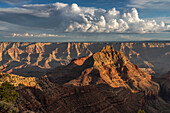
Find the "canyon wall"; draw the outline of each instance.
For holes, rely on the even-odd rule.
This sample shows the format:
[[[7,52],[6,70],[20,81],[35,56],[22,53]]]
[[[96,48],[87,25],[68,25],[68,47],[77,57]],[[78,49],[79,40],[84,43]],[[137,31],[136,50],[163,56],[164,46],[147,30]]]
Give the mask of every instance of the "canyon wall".
[[[54,56],[57,60],[58,59],[57,55],[59,51],[57,50],[56,54],[52,55],[51,59],[44,60],[45,61],[44,65],[40,65],[44,58],[46,51],[52,51],[44,47],[39,48],[33,47],[35,49],[26,49],[30,45],[26,45],[25,49],[29,53],[30,51],[30,55],[29,59],[26,53],[27,59],[24,65],[17,69],[22,71],[28,69],[32,70],[32,72],[39,71],[43,71],[49,69],[45,76],[40,77],[42,78],[30,77],[25,77],[17,75],[4,73],[0,73],[0,84],[6,81],[9,82],[17,87],[16,90],[19,94],[15,106],[22,112],[27,112],[50,113],[54,113],[82,112],[80,113],[89,112],[106,112],[123,113],[121,112],[136,113],[140,109],[144,110],[147,113],[169,113],[170,104],[169,103],[169,73],[162,75],[160,78],[154,77],[144,72],[136,65],[132,63],[128,58],[122,51],[118,51],[114,49],[117,46],[108,46],[109,44],[101,49],[101,51],[91,54],[90,50],[87,46],[83,51],[89,51],[89,56],[82,57],[76,58],[72,60],[72,53],[78,53],[76,52],[72,52],[71,46],[69,44],[71,43],[61,43],[70,46],[69,50],[68,48],[65,56],[61,57],[72,61],[68,65],[62,66],[52,69],[51,64],[54,60]],[[3,69],[9,68],[12,63],[16,62],[20,63],[24,57],[18,57],[25,53],[25,50],[18,47],[12,49],[13,45],[9,50],[11,50],[11,54],[7,52],[6,55],[9,55],[12,59],[2,66]],[[35,58],[34,62],[32,62],[34,52],[38,53],[42,53],[42,57]],[[96,43],[96,48],[92,43],[92,47],[96,49],[100,48],[100,42],[98,47]],[[60,55],[64,55],[66,53],[60,53]],[[59,61],[64,64],[65,61]],[[63,48],[59,48],[65,50],[64,45]],[[52,50],[56,50],[56,48],[52,48]],[[81,56],[82,52],[78,55]],[[131,56],[131,59],[135,58]],[[152,81],[153,79],[157,82]],[[54,44],[55,46],[58,44]]]
[[[122,51],[129,59],[132,63],[137,64],[140,68],[142,70],[151,74],[160,74],[165,73],[169,71],[170,59],[170,41],[165,41],[167,42],[126,42],[92,43],[76,43],[72,42],[68,43],[45,43],[29,42],[31,43],[25,42],[1,42],[0,45],[0,61],[1,67],[0,67],[3,72],[11,73],[26,76],[34,76],[39,77],[37,76],[45,75],[47,70],[57,67],[57,66],[66,65],[71,62],[74,58],[85,56],[90,56],[94,53],[101,50],[104,46],[108,45],[112,45],[116,51],[117,50]]]

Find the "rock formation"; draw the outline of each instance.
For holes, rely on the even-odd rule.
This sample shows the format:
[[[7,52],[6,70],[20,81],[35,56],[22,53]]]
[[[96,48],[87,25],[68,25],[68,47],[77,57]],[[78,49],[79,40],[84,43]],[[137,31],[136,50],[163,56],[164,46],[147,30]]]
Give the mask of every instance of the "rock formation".
[[[48,72],[48,76],[51,81],[60,84],[78,86],[94,85],[101,84],[107,84],[112,87],[114,88],[118,88],[122,87],[132,90],[130,91],[134,93],[141,92],[145,92],[146,95],[158,94],[159,89],[159,85],[151,80],[151,75],[148,74],[141,71],[137,65],[132,64],[124,54],[125,53],[121,52],[115,50],[110,46],[106,46],[99,52],[94,53],[92,56],[75,59],[69,64],[67,66],[63,66],[61,67]]]
[[[4,70],[4,72],[27,76],[35,76],[37,77],[45,74],[46,70],[57,67],[61,65],[65,65],[69,64],[71,60],[78,57],[89,56],[96,52],[101,51],[102,47],[107,45],[111,45],[113,46],[115,50],[121,51],[128,57],[131,62],[138,65],[142,70],[147,72],[151,74],[160,73],[166,73],[169,69],[168,65],[169,67],[170,63],[166,61],[168,61],[170,57],[170,44],[169,40],[164,42],[121,42],[99,43],[75,43],[71,42],[65,43],[37,43],[17,42],[1,42],[0,45],[0,64],[8,67]]]
[[[25,111],[32,111],[40,113],[65,113],[72,112],[76,113],[78,112],[83,113],[87,112],[91,113],[96,112],[121,113],[126,112],[131,113],[135,113],[140,109],[144,109],[146,113],[159,113],[163,111],[168,111],[170,106],[170,105],[160,98],[157,99],[153,98],[148,98],[144,96],[142,92],[136,93],[132,93],[129,89],[125,88],[113,88],[106,84],[91,85],[75,87],[74,86],[66,85],[65,86],[61,85],[55,84],[49,81],[47,77],[42,77],[41,79],[37,80],[39,87],[23,87],[22,89],[18,90],[20,96],[19,97],[16,105],[20,110],[20,112]]]
[[[38,82],[40,89],[39,89],[31,87],[22,88],[24,89],[18,91],[20,96],[17,101],[17,105],[21,112],[22,111],[32,111],[40,113],[65,113],[72,112],[76,113],[78,112],[83,113],[90,112],[88,113],[99,112],[112,112],[116,113],[129,112],[136,112],[141,108],[142,104],[142,94],[138,93],[139,94],[135,94],[131,93],[128,89],[122,88],[114,89],[106,85],[102,85],[104,86],[99,85],[93,86],[94,85],[78,87],[64,86],[59,85],[52,83],[46,77],[42,77]]]
[[[168,112],[170,105],[160,98],[158,94],[159,90],[159,85],[151,80],[151,75],[148,74],[140,70],[138,66],[130,62],[123,52],[115,51],[112,46],[106,46],[99,52],[94,53],[90,56],[77,58],[73,60],[69,64],[65,66],[61,66],[48,72],[46,76],[40,78],[28,77],[21,77],[17,75],[6,74],[1,74],[0,80],[6,80],[14,84],[18,87],[17,90],[19,94],[19,98],[17,99],[16,106],[19,108],[20,112],[30,112],[32,111],[38,113],[66,113],[71,112],[78,113],[76,112],[84,113],[88,112],[90,113],[97,112],[120,113],[126,112],[131,113],[136,113],[140,109],[144,109],[146,113],[153,113]],[[30,83],[31,81],[33,81],[31,86]]]
[[[15,86],[19,88],[20,84],[21,86],[25,85],[24,86],[32,87],[36,86],[37,82],[36,81],[37,78],[33,77],[25,77],[17,75],[4,73],[0,73],[0,85],[5,82],[9,82]]]

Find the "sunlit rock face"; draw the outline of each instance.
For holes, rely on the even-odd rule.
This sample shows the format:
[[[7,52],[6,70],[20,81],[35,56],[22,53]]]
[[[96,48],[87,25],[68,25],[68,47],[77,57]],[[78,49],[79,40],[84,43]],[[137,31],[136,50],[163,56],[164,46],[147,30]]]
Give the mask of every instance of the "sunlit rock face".
[[[17,87],[16,90],[19,94],[19,96],[15,105],[19,108],[20,112],[32,112],[30,111],[41,113],[57,113],[80,112],[109,112],[120,113],[124,112],[135,113],[140,109],[144,109],[146,113],[147,112],[152,113],[152,112],[157,113],[168,111],[170,106],[168,103],[159,97],[159,92],[163,89],[159,89],[159,85],[151,80],[151,75],[148,74],[140,70],[138,66],[130,62],[123,52],[115,50],[113,46],[104,46],[100,51],[90,55],[90,56],[81,57],[73,59],[68,65],[59,67],[51,70],[47,72],[47,76],[44,76],[40,78],[30,77],[24,77],[16,75],[2,73],[0,77],[0,81],[2,82],[6,80],[13,84]]]
[[[131,62],[139,66],[140,69],[150,74],[161,74],[165,73],[169,71],[169,68],[170,62],[166,62],[169,60],[170,56],[170,42],[121,42],[99,43],[46,43],[34,43],[18,42],[14,43],[10,42],[3,42],[1,43],[0,44],[0,64],[5,66],[4,72],[27,76],[35,76],[37,77],[45,74],[48,69],[51,69],[57,67],[57,66],[66,65],[70,63],[72,59],[85,56],[90,56],[94,53],[100,51],[103,47],[107,45],[111,45],[113,46],[115,50],[122,51],[128,58]],[[1,68],[3,68],[3,66],[0,67]]]
[[[158,95],[159,87],[159,85],[151,80],[151,75],[148,74],[140,70],[138,66],[130,62],[123,52],[120,52],[116,50],[114,50],[112,46],[106,46],[99,52],[94,53],[92,56],[88,57],[84,57],[76,59],[74,59],[71,63],[66,66],[60,67],[50,71],[47,73],[50,80],[53,82],[66,85],[80,86],[93,85],[102,84],[106,84],[114,88],[118,88],[123,87],[129,89],[133,93],[141,92],[145,92],[146,95]]]
[[[38,79],[35,77],[25,77],[17,75],[4,73],[0,73],[0,85],[5,82],[9,82],[19,89],[21,87],[26,86],[31,87],[35,87],[37,83],[36,80]]]
[[[122,112],[137,112],[140,108],[145,109],[146,112],[159,112],[163,110],[161,109],[168,110],[168,104],[162,107],[162,104],[164,101],[159,102],[158,92],[159,90],[159,85],[151,80],[151,75],[147,74],[139,69],[137,65],[132,64],[124,54],[125,53],[114,50],[112,46],[106,46],[99,52],[97,52],[89,56],[77,58],[71,61],[68,65],[59,67],[48,72],[46,77],[43,77],[37,80],[37,85],[34,87],[26,87],[18,91],[20,95],[16,105],[19,107],[20,111],[25,111],[30,110],[36,112],[44,112],[42,113],[51,112],[64,112],[62,113],[71,112],[113,112],[117,113]],[[160,108],[155,108],[155,105],[157,105],[161,103]],[[154,104],[147,104],[151,102]]]

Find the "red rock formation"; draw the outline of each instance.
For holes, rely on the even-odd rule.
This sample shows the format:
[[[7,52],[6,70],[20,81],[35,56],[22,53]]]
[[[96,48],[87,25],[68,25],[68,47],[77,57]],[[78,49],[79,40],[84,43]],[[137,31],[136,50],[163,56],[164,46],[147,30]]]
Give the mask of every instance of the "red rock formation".
[[[39,69],[39,73],[43,73],[47,70],[61,65],[65,65],[69,64],[72,59],[79,57],[85,56],[89,56],[98,51],[104,46],[109,45],[113,45],[115,49],[115,50],[119,50],[123,52],[128,57],[130,61],[136,64],[141,68],[142,68],[148,72],[154,73],[154,71],[157,73],[164,73],[168,71],[170,63],[166,61],[169,60],[170,44],[169,42],[124,42],[116,43],[118,42],[112,43],[36,43],[18,42],[14,43],[10,42],[4,42],[0,43],[0,62],[1,66],[3,64],[8,65],[8,68],[3,72],[9,72],[15,74],[29,76],[29,75],[34,76],[34,74],[30,73],[27,71],[27,67],[36,66],[43,69]],[[32,69],[32,73],[33,71],[37,72],[37,70],[33,68]],[[16,69],[15,68],[15,67],[21,67]],[[152,69],[149,72],[148,69]]]
[[[106,84],[91,85],[76,87],[68,85],[63,86],[61,85],[55,84],[49,81],[47,77],[42,77],[41,79],[37,80],[37,85],[34,87],[22,87],[24,88],[18,90],[20,96],[19,97],[17,101],[16,106],[19,108],[20,112],[25,111],[33,111],[37,113],[66,113],[71,112],[78,113],[84,113],[88,112],[91,113],[98,112],[119,113],[127,112],[130,113],[136,113],[140,109],[144,109],[146,113],[158,113],[166,111],[168,111],[170,106],[160,98],[159,97],[156,101],[153,97],[153,99],[149,99],[144,97],[142,92],[138,93],[132,93],[129,89],[123,88],[113,88]]]
[[[127,112],[129,113],[136,112],[141,108],[142,104],[141,100],[142,96],[140,93],[136,94],[131,93],[128,89],[122,88],[114,89],[106,85],[98,85],[94,86],[92,85],[88,86],[76,87],[66,86],[62,86],[55,84],[51,83],[45,76],[38,81],[39,86],[38,90],[37,88],[26,87],[21,90],[18,90],[20,96],[17,101],[17,105],[21,112],[22,111],[26,111],[28,110],[40,113],[65,113],[72,112],[76,113],[79,112],[83,113],[90,112],[88,113],[101,112],[108,112],[113,113],[111,112],[118,113]]]
[[[99,52],[93,54],[92,56],[79,58],[72,60],[72,62],[66,66],[62,66],[48,72],[48,77],[46,76],[39,79],[34,79],[35,83],[37,83],[32,86],[24,86],[21,84],[22,87],[17,88],[19,93],[19,98],[17,99],[16,106],[19,108],[20,112],[27,111],[33,111],[39,113],[65,113],[72,112],[76,113],[79,112],[84,113],[88,112],[92,113],[97,112],[120,113],[128,112],[129,113],[136,113],[139,109],[143,109],[149,113],[157,113],[164,112],[169,110],[169,105],[158,96],[159,85],[151,80],[151,75],[147,74],[140,70],[138,66],[131,63],[125,55],[121,52],[115,50],[110,46],[106,46]],[[22,83],[17,81],[16,81],[16,83]]]
[[[139,69],[139,67],[131,63],[128,59],[123,53],[124,52],[119,52],[115,50],[110,46],[106,46],[99,52],[93,54],[92,56],[88,57],[84,57],[76,59],[74,59],[71,63],[66,66],[60,67],[51,71],[47,73],[50,80],[53,82],[60,84],[78,86],[94,85],[101,84],[107,84],[112,87],[114,88],[118,88],[122,87],[132,90],[130,91],[134,93],[141,92],[145,92],[146,95],[150,95],[155,94],[153,95],[158,95],[159,87],[159,85],[151,80],[151,75],[145,73]]]

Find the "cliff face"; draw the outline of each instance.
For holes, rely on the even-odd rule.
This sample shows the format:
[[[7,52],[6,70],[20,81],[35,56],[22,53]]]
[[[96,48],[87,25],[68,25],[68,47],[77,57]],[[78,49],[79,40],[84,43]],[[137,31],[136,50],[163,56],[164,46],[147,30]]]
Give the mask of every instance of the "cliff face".
[[[17,90],[19,94],[19,98],[17,99],[16,106],[19,108],[20,112],[29,111],[33,111],[39,113],[65,113],[72,112],[76,113],[79,112],[83,113],[88,112],[92,113],[94,112],[123,113],[121,112],[136,113],[140,109],[144,109],[145,112],[152,113],[152,112],[157,113],[168,111],[170,106],[165,101],[158,97],[159,85],[151,80],[151,75],[148,74],[140,70],[138,66],[130,62],[123,52],[115,51],[112,46],[106,46],[99,52],[94,53],[90,56],[83,57],[74,59],[68,65],[59,67],[53,70],[48,71],[48,75],[40,78],[28,77],[21,77],[17,75],[7,74],[5,77],[2,73],[0,80],[7,80],[17,86]]]
[[[37,76],[44,75],[46,71],[47,70],[51,68],[56,67],[60,65],[64,65],[69,63],[72,58],[77,57],[81,54],[82,55],[88,55],[92,54],[90,50],[87,47],[88,44],[84,43],[85,44],[77,43],[30,43],[23,43],[21,42],[13,43],[3,42],[5,43],[0,43],[0,60],[1,64],[8,68],[5,69],[4,72],[17,74],[27,76]],[[3,68],[2,65],[1,68]]]
[[[165,99],[165,100],[170,102],[170,71],[167,73],[162,75],[158,78],[155,77],[153,80],[157,82],[158,83],[159,83],[161,89],[160,92],[160,96]]]
[[[78,112],[83,113],[87,112],[91,113],[96,112],[112,112],[116,113],[129,112],[137,112],[141,107],[143,103],[142,102],[142,94],[135,94],[131,93],[128,89],[121,88],[117,89],[114,89],[106,85],[102,86],[99,85],[95,86],[85,86],[79,87],[63,86],[51,83],[46,77],[42,77],[38,82],[40,89],[28,87],[24,88],[23,89],[18,91],[20,96],[17,101],[17,105],[21,112],[22,111],[26,111],[28,110],[41,113],[65,113],[72,112],[76,113]]]
[[[36,87],[22,87],[24,88],[18,90],[20,96],[19,97],[16,104],[20,111],[32,111],[40,113],[66,113],[71,112],[78,113],[76,112],[84,113],[88,112],[91,113],[95,112],[120,113],[126,112],[131,113],[135,113],[140,109],[144,109],[146,113],[158,113],[166,111],[166,112],[170,110],[169,109],[170,105],[165,102],[165,101],[158,97],[158,99],[152,98],[148,99],[148,98],[144,96],[142,92],[136,93],[132,93],[129,89],[125,88],[113,88],[105,84],[92,85],[75,87],[68,85],[64,85],[66,86],[55,84],[49,81],[47,77],[42,77],[41,79],[37,80],[38,88]]]
[[[89,57],[85,57],[77,59],[74,59],[71,63],[66,66],[61,67],[50,71],[47,74],[50,80],[53,82],[60,84],[70,85],[79,86],[93,85],[102,84],[107,84],[112,87],[114,88],[118,88],[123,87],[129,89],[132,93],[136,93],[141,91],[146,93],[144,94],[149,95],[158,95],[159,87],[159,85],[151,80],[151,75],[148,74],[141,71],[137,65],[132,64],[124,54],[125,53],[121,52],[115,50],[110,46],[106,46],[99,52],[94,53],[93,55]]]
[[[18,42],[14,43],[4,42],[5,43],[0,43],[0,64],[8,67],[3,71],[9,73],[10,73],[27,76],[35,76],[44,75],[46,71],[47,70],[62,65],[67,65],[73,59],[79,57],[92,55],[92,54],[101,50],[103,46],[110,45],[112,45],[115,49],[116,50],[121,51],[128,57],[131,62],[137,64],[143,71],[154,74],[155,73],[164,73],[168,71],[170,63],[166,61],[168,61],[170,57],[170,42],[136,42],[132,43],[126,42],[114,43],[34,43]]]
[[[152,112],[157,113],[169,110],[169,105],[165,101],[158,97],[159,85],[151,80],[151,75],[147,74],[140,70],[138,66],[132,64],[124,54],[123,52],[116,51],[110,46],[106,46],[99,52],[94,53],[92,56],[77,58],[73,60],[66,66],[62,66],[48,72],[48,77],[43,77],[37,80],[37,86],[33,87],[25,87],[22,89],[18,90],[20,96],[17,101],[17,105],[20,111],[25,111],[30,110],[36,112],[51,113],[55,113],[82,112],[80,113],[88,112],[92,113],[94,112],[123,113],[121,112],[136,113],[140,109],[145,109],[145,112]]]

